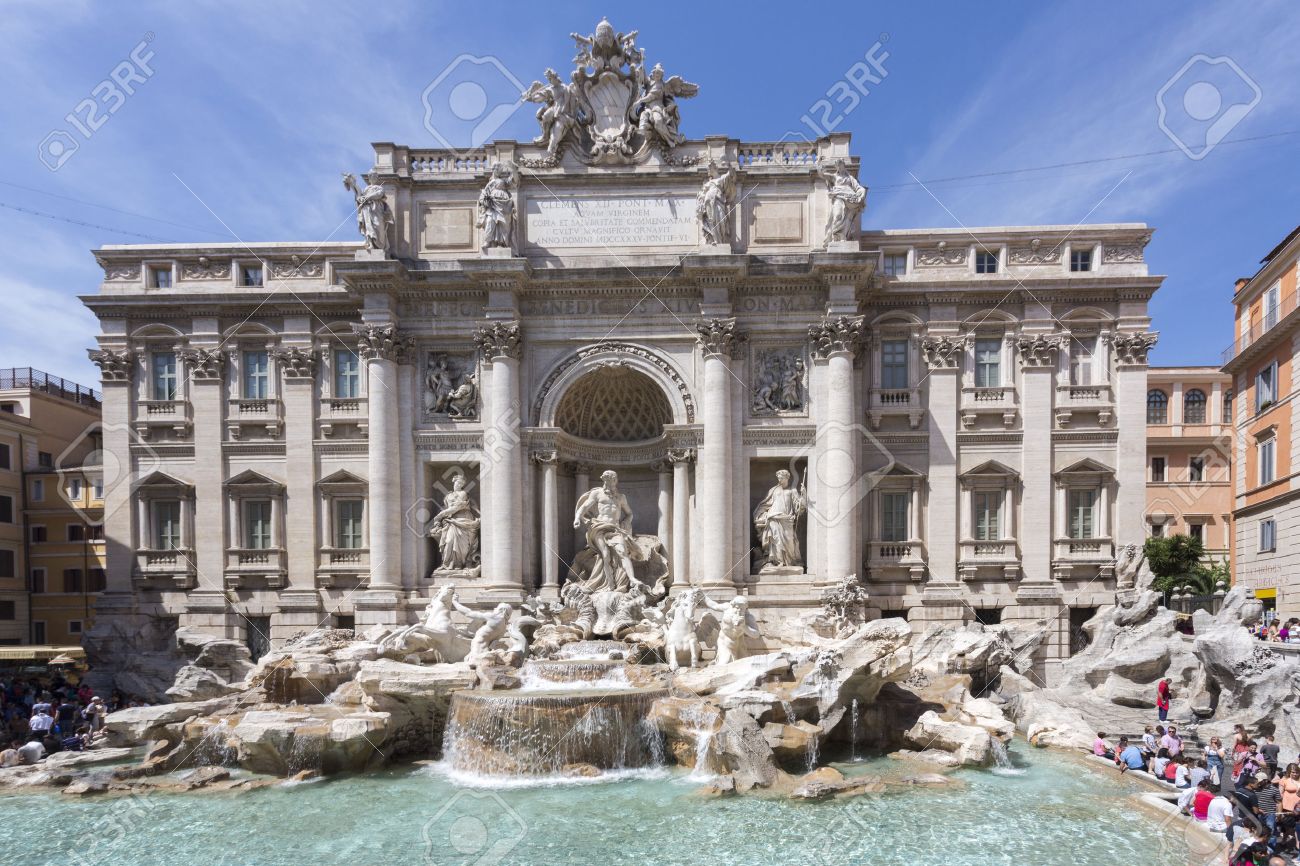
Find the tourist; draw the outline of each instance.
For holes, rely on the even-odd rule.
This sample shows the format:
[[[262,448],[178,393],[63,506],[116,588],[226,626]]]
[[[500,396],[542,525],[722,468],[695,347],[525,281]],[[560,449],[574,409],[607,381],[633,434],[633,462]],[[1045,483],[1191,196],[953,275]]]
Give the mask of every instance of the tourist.
[[[42,743],[38,740],[31,740],[17,749],[20,757],[20,764],[27,765],[35,764],[45,756],[46,750]]]
[[[1162,774],[1159,778],[1169,783],[1174,783],[1177,776],[1177,772],[1182,763],[1182,758],[1171,756],[1166,763]]]
[[[76,720],[78,713],[78,707],[70,701],[64,701],[59,703],[54,714],[56,731],[61,735],[65,736],[73,733],[76,727]]]
[[[1165,770],[1170,760],[1167,750],[1163,747],[1158,750],[1156,756],[1152,759],[1147,771],[1157,779],[1163,779]]]
[[[1162,723],[1167,720],[1172,693],[1169,678],[1162,678],[1157,687],[1156,707],[1158,711],[1159,719]]]
[[[1120,751],[1118,759],[1121,774],[1129,770],[1146,770],[1148,766],[1148,760],[1142,751],[1134,744],[1129,744]],[[1121,746],[1127,741],[1121,739]]]
[[[1173,781],[1176,787],[1182,789],[1190,789],[1194,787],[1191,781],[1191,768],[1187,759],[1181,756],[1177,756],[1171,760],[1175,765]]]
[[[1216,796],[1210,782],[1207,778],[1198,785],[1192,803],[1192,815],[1198,822],[1206,822],[1208,818],[1209,806]]]
[[[1226,834],[1233,823],[1233,806],[1231,801],[1225,796],[1221,794],[1215,794],[1206,809],[1206,828],[1211,831]]]
[[[1279,763],[1280,748],[1275,741],[1274,735],[1269,734],[1265,736],[1265,744],[1259,748],[1259,753],[1262,755],[1271,777],[1276,776]]]
[[[1290,640],[1291,626],[1292,620],[1289,620],[1278,629],[1277,640],[1280,642],[1286,643]]]
[[[1170,725],[1166,733],[1160,740],[1160,745],[1166,749],[1169,753],[1170,757],[1176,757],[1180,755],[1182,751],[1182,741],[1178,734],[1175,726]]]
[[[1209,746],[1205,752],[1205,761],[1211,779],[1217,787],[1221,784],[1224,773],[1226,753],[1220,738],[1216,736],[1211,738]]]
[[[1143,748],[1150,756],[1154,755],[1158,747],[1158,741],[1151,725],[1145,726],[1142,738],[1143,744]]]
[[[101,697],[97,695],[92,698],[89,705],[84,709],[82,714],[84,719],[89,722],[93,732],[99,731],[103,726],[107,710]]]
[[[1269,856],[1267,838],[1267,830],[1263,828],[1251,828],[1239,834],[1239,838],[1233,839],[1228,862],[1230,866],[1262,866],[1266,864]]]
[[[43,709],[37,709],[31,718],[28,723],[28,730],[34,736],[43,736],[49,733],[54,723],[53,718]]]
[[[1106,734],[1099,731],[1093,745],[1093,755],[1111,759],[1115,758],[1115,753],[1105,740]]]
[[[1292,763],[1287,766],[1279,785],[1281,811],[1285,813],[1300,812],[1300,764]]]
[[[1270,835],[1276,833],[1279,807],[1280,803],[1279,787],[1274,780],[1272,775],[1266,771],[1262,771],[1256,775],[1257,813],[1260,819],[1268,828]]]

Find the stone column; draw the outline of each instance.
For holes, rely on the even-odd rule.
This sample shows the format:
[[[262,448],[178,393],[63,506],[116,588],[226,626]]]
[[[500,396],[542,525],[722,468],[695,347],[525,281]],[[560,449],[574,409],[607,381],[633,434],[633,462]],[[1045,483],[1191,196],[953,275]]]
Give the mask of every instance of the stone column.
[[[675,449],[668,452],[667,459],[672,465],[673,476],[671,534],[671,566],[674,580],[687,584],[693,583],[689,562],[691,513],[690,504],[690,465],[695,455],[693,449]]]
[[[825,579],[832,582],[859,575],[862,556],[856,541],[861,502],[867,492],[859,475],[859,457],[862,445],[862,427],[858,420],[854,370],[854,358],[863,345],[864,319],[860,316],[839,316],[810,326],[808,331],[814,364],[825,378],[826,409],[819,420],[815,444],[817,484],[816,502],[810,504],[810,516],[822,523],[825,551]]]
[[[318,549],[316,471],[313,439],[316,420],[314,394],[317,357],[311,346],[288,346],[276,352],[277,365],[282,373],[285,422],[285,463],[287,507],[284,521],[287,585],[278,595],[279,615],[273,625],[272,638],[284,639],[294,632],[315,627],[320,623],[320,602],[315,583]],[[325,538],[320,541],[327,546],[334,545],[334,538]],[[299,328],[306,331],[310,321],[304,318]]]
[[[591,488],[590,479],[590,464],[579,462],[575,462],[570,465],[574,474],[574,495],[573,500],[575,508],[577,503],[586,492]],[[585,547],[585,531],[581,528],[575,528],[574,533],[574,556]]]
[[[554,451],[535,454],[531,457],[542,469],[541,552],[542,593],[544,597],[558,597],[560,556],[559,545],[558,480],[558,454]]]
[[[966,340],[958,334],[931,334],[922,338],[921,347],[928,371],[929,454],[926,547],[929,578],[922,593],[923,604],[937,609],[924,618],[939,621],[960,620],[964,617],[957,571],[959,494],[957,475],[958,459],[957,431],[960,408],[959,374]]]
[[[1116,373],[1115,392],[1117,425],[1115,518],[1112,533],[1117,551],[1126,544],[1143,545],[1145,537],[1146,424],[1145,420],[1146,382],[1148,353],[1158,340],[1156,331],[1116,334],[1113,347],[1116,354]]]
[[[491,370],[486,399],[490,406],[491,426],[484,431],[482,476],[489,490],[489,512],[485,513],[480,537],[484,546],[491,548],[491,555],[485,558],[486,590],[518,594],[523,585],[523,537],[522,494],[523,458],[521,443],[519,400],[519,362],[523,351],[520,328],[518,322],[497,322],[479,329],[474,339]]]
[[[700,546],[700,586],[731,589],[735,584],[731,575],[733,565],[732,546],[733,477],[732,454],[732,373],[728,362],[745,338],[736,331],[735,320],[714,318],[699,324],[697,330],[704,359],[703,446],[700,458],[699,496],[701,501],[701,535],[708,542]]]
[[[657,507],[658,511],[657,534],[661,544],[668,550],[671,542],[670,538],[672,510],[671,502],[672,482],[672,467],[668,459],[655,464],[651,468],[657,473],[658,483]]]
[[[370,577],[367,593],[356,601],[356,621],[358,626],[396,624],[401,584],[401,543],[402,521],[400,487],[399,424],[398,338],[393,324],[361,323],[352,325],[358,341],[358,356],[365,363],[367,378],[368,428],[368,500],[367,505],[370,560]]]
[[[1052,563],[1055,537],[1053,517],[1054,481],[1052,438],[1055,386],[1054,375],[1062,348],[1068,337],[1039,335],[1022,335],[1018,341],[1021,380],[1020,389],[1023,431],[1022,446],[1023,460],[1021,478],[1023,485],[1022,499],[1023,517],[1020,534],[1022,557],[1022,587],[1037,585],[1036,594],[1042,596],[1053,583]],[[1059,516],[1064,519],[1062,508]]]

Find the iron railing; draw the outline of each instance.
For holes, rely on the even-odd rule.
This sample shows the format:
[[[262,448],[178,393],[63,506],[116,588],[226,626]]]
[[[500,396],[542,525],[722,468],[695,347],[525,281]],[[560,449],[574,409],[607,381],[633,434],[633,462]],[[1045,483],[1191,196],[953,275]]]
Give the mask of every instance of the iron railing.
[[[30,367],[15,367],[13,368],[0,368],[0,390],[19,389],[30,389],[93,408],[101,408],[102,396],[100,392],[70,381]]]
[[[1278,325],[1280,321],[1296,310],[1298,294],[1294,292],[1282,298],[1276,306],[1265,309],[1263,318],[1238,337],[1222,354],[1222,361],[1226,365],[1260,339],[1263,335]]]

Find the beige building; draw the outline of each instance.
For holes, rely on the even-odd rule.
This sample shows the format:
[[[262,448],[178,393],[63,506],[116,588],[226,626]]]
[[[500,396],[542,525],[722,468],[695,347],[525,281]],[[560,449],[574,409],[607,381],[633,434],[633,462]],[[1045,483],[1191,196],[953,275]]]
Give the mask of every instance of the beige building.
[[[741,592],[767,626],[818,604],[823,590],[850,575],[864,580],[873,610],[928,621],[1046,620],[1049,632],[1040,660],[1045,671],[1070,652],[1070,629],[1115,598],[1117,552],[1144,539],[1146,354],[1154,342],[1146,305],[1163,278],[1149,274],[1143,251],[1152,231],[1143,224],[858,231],[865,194],[847,133],[808,142],[745,142],[723,137],[677,140],[678,105],[646,84],[647,120],[629,127],[612,114],[546,123],[540,145],[501,141],[467,151],[376,144],[371,174],[354,188],[364,242],[112,246],[96,250],[105,280],[84,302],[99,316],[106,452],[130,479],[107,487],[108,589],[100,605],[120,636],[141,633],[147,623],[184,624],[261,645],[323,622],[362,627],[414,620],[436,588],[453,583],[464,600],[482,605],[536,593],[553,598],[582,562],[592,535],[574,531],[576,502],[614,469],[642,555],[665,562],[677,587],[695,584],[719,599]],[[778,470],[790,471],[798,512],[778,540],[762,530]],[[618,81],[600,99],[635,92],[635,52],[599,60]],[[437,519],[457,502],[457,532]],[[468,505],[452,485],[463,474]]]
[[[1147,527],[1151,536],[1182,534],[1200,538],[1206,551],[1206,564],[1228,561],[1231,547],[1232,477],[1232,379],[1217,367],[1150,367],[1147,378]]]
[[[0,642],[60,646],[80,644],[82,633],[92,625],[96,600],[105,583],[105,552],[103,538],[103,474],[100,461],[100,393],[32,368],[0,369]]]

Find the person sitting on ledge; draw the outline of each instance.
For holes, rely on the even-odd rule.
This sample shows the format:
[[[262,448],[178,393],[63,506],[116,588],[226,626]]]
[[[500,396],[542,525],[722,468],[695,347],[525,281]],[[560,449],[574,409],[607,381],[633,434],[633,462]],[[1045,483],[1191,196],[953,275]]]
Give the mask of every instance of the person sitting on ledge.
[[[1192,815],[1198,822],[1207,822],[1210,804],[1216,797],[1213,787],[1208,779],[1204,779],[1197,787],[1192,803]]]
[[[1191,769],[1189,760],[1182,756],[1178,756],[1170,760],[1174,767],[1174,771],[1172,780],[1176,788],[1185,789],[1190,789],[1193,787],[1190,779]]]
[[[1113,759],[1116,754],[1105,740],[1106,734],[1099,731],[1093,745],[1093,754],[1104,758]]]
[[[1167,750],[1162,747],[1158,751],[1155,757],[1151,759],[1148,771],[1150,774],[1158,779],[1163,779],[1165,770],[1169,762],[1170,757]]]
[[[1190,787],[1195,788],[1199,786],[1201,782],[1210,779],[1210,772],[1204,759],[1199,759],[1190,767],[1188,783]]]
[[[1121,739],[1118,761],[1121,774],[1130,770],[1147,770],[1147,760],[1141,750],[1135,744],[1126,744],[1127,740]]]
[[[1160,777],[1164,781],[1174,784],[1176,781],[1178,768],[1182,765],[1182,759],[1178,757],[1170,756]]]
[[[1170,725],[1160,741],[1159,745],[1167,749],[1171,758],[1177,757],[1181,754],[1183,746],[1182,741],[1175,726]]]
[[[1221,794],[1215,794],[1206,809],[1206,828],[1211,831],[1226,834],[1233,821],[1233,807],[1231,801],[1225,796]]]

